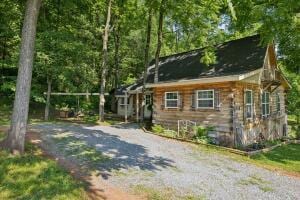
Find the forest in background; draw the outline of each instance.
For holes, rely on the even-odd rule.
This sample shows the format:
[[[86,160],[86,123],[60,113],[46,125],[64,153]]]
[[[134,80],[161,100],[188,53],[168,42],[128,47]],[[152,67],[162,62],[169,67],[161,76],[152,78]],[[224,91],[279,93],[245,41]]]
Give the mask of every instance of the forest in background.
[[[163,56],[203,47],[207,47],[201,61],[208,63],[213,62],[215,58],[213,45],[227,41],[259,33],[264,44],[274,40],[278,56],[279,66],[284,72],[292,86],[287,98],[289,114],[296,116],[299,124],[300,105],[300,2],[296,0],[238,0],[234,1],[226,0],[208,0],[204,1],[194,0],[113,0],[111,7],[111,19],[109,28],[106,82],[106,93],[121,85],[130,84],[142,76],[145,64],[145,52],[147,37],[147,25],[150,13],[152,14],[149,53],[149,61],[155,58],[158,44],[160,21],[162,22],[161,43],[161,50],[158,56]],[[38,20],[35,59],[33,70],[31,101],[44,104],[46,100],[43,92],[47,91],[48,84],[51,83],[52,91],[63,92],[99,92],[100,88],[103,56],[102,46],[109,1],[97,0],[43,0]],[[25,0],[1,0],[0,8],[0,98],[12,102],[16,86],[17,67],[21,37],[21,32],[25,9]],[[76,106],[76,97],[60,97],[51,99],[53,107]],[[90,103],[86,101],[82,105],[84,109],[97,110],[99,98],[93,98]]]

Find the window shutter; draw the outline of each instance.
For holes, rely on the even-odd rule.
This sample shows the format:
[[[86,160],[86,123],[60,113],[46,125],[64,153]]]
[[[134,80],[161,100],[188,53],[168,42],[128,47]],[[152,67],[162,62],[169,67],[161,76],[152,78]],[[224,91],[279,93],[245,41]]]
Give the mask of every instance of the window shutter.
[[[216,110],[220,110],[220,105],[221,107],[220,100],[220,90],[214,90],[214,106]]]
[[[263,114],[262,98],[263,93],[262,89],[260,89],[259,96],[258,100],[259,98],[259,104],[260,106],[259,105],[260,109],[260,118],[262,118]]]
[[[165,107],[165,94],[164,92],[162,96],[161,109],[163,110]]]
[[[197,91],[193,91],[193,93],[191,95],[191,110],[195,110],[196,108],[196,98],[197,100],[196,95],[197,95]]]
[[[183,101],[183,93],[178,93],[178,108],[179,106],[180,110],[183,110],[183,104],[184,106]]]

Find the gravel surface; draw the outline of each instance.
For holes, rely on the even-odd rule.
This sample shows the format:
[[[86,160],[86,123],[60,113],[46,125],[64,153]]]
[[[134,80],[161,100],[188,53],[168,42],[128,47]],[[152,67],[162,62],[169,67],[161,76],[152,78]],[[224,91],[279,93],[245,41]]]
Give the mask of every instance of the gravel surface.
[[[99,170],[103,178],[109,183],[129,191],[138,186],[145,188],[149,188],[162,192],[160,193],[168,192],[170,199],[181,199],[188,196],[195,199],[282,199],[286,200],[291,199],[300,199],[300,179],[290,177],[282,175],[248,164],[235,161],[225,156],[210,152],[190,144],[180,142],[145,133],[134,124],[113,126],[93,126],[83,125],[42,123],[42,124],[33,125],[33,129],[39,130],[43,139],[49,142],[49,149],[57,153],[63,154],[71,159],[75,159],[71,153],[66,154],[53,139],[62,135],[70,137],[64,145],[64,148],[68,148],[74,138],[88,146],[95,149],[111,159],[103,161],[97,161],[93,164],[86,164],[91,169]],[[78,161],[83,165],[85,165],[85,161]]]

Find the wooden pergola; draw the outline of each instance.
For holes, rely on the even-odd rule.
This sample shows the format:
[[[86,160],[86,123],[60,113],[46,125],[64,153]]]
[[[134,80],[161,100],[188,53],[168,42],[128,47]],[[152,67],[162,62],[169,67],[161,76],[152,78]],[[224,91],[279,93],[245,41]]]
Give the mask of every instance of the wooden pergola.
[[[77,96],[77,107],[79,111],[80,105],[79,107],[80,103],[79,100],[79,96],[100,96],[100,93],[78,93],[62,92],[52,92],[49,94],[49,98],[52,94],[52,96]],[[42,93],[45,95],[48,95],[48,93],[46,92]],[[110,94],[108,93],[103,94],[106,96],[107,96]],[[49,101],[50,103],[50,98]]]

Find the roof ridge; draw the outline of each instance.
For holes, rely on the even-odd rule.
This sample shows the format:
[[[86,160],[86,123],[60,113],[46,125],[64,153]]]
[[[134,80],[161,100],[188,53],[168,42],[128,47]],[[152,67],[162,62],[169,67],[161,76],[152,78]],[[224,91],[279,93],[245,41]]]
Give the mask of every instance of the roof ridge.
[[[206,46],[204,47],[198,48],[190,50],[177,53],[164,56],[160,57],[159,58],[159,59],[164,58],[169,58],[169,57],[181,55],[189,53],[196,52],[198,51],[206,48],[210,46]],[[212,46],[217,46],[215,47],[222,45],[232,42],[234,42],[240,40],[248,39],[252,37],[256,37],[260,35],[258,34],[254,34],[246,37],[236,38],[238,39],[224,41],[223,43],[215,44]],[[151,63],[154,59],[153,59],[149,62]]]

